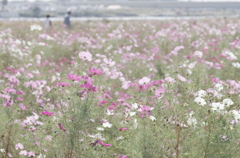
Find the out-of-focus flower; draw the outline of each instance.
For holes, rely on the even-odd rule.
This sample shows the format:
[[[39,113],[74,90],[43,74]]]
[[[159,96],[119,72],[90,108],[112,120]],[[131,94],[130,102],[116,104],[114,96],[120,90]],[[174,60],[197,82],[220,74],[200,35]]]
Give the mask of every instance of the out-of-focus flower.
[[[59,128],[65,132],[67,131],[66,128],[65,130],[61,123],[58,123]]]
[[[36,30],[41,31],[42,29],[42,27],[40,25],[34,24],[30,26],[30,30],[32,31]]]
[[[75,74],[70,74],[72,73],[68,74],[68,79],[69,79],[73,81],[80,81],[81,77]]]
[[[150,78],[146,77],[143,77],[143,78],[138,81],[138,82],[140,85],[147,84],[150,82]]]
[[[194,53],[194,57],[195,56],[199,58],[201,58],[203,54],[201,51],[195,51]]]
[[[178,74],[177,76],[179,80],[183,82],[187,82],[187,79],[182,76]]]
[[[88,70],[89,74],[89,76],[100,75],[104,73],[100,70],[102,69],[98,69],[92,68]]]
[[[223,85],[219,83],[215,84],[214,88],[218,91],[221,91],[223,89]]]
[[[222,104],[223,104],[227,107],[228,107],[234,104],[232,100],[228,98],[226,100],[225,98],[222,102]]]
[[[239,62],[235,62],[231,64],[233,65],[231,66],[238,68],[240,68],[240,63]]]
[[[43,115],[52,116],[53,113],[48,111],[44,111],[40,113]]]
[[[28,152],[25,150],[21,150],[23,151],[20,151],[19,155],[27,156]]]
[[[99,140],[97,140],[97,143],[103,146],[110,147],[112,145],[110,144],[106,144],[104,143]]]
[[[119,129],[119,131],[128,130],[128,128],[127,127],[123,127]]]
[[[202,98],[201,97],[197,97],[194,99],[194,103],[195,102],[198,104],[203,106],[206,105],[206,101]]]
[[[210,108],[214,111],[220,112],[220,111],[224,109],[224,104],[219,103],[217,102],[218,103],[214,102],[211,104],[212,108]]]
[[[121,155],[120,153],[119,158],[127,158],[129,157],[125,155]]]
[[[58,81],[57,86],[67,87],[65,86],[70,86],[70,84],[66,82],[59,82]]]
[[[104,131],[104,128],[100,127],[95,128],[100,131]]]
[[[200,90],[197,92],[197,96],[200,97],[205,97],[207,94],[208,93],[204,90]]]
[[[111,128],[112,126],[113,125],[108,122],[106,122],[102,124],[104,128],[105,126],[105,128],[108,127],[106,128]]]
[[[156,121],[156,118],[155,117],[151,115],[151,116],[148,117],[153,121]]]
[[[15,149],[17,150],[20,149],[24,149],[24,148],[23,144],[19,143],[15,145]]]
[[[31,151],[29,152],[28,153],[28,157],[35,157],[35,152]]]
[[[86,60],[91,61],[92,59],[92,54],[89,52],[80,52],[79,54],[79,58],[83,60],[84,62]]]

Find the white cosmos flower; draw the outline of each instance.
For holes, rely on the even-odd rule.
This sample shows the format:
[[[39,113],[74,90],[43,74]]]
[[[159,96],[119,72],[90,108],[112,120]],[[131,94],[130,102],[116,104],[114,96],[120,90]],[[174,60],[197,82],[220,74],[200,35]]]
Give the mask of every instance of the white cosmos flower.
[[[207,94],[208,93],[204,90],[199,90],[197,93],[198,97],[205,97]]]
[[[194,54],[194,56],[201,58],[203,54],[201,51],[195,51]]]
[[[212,106],[212,110],[214,111],[221,112],[219,111],[224,110],[225,107],[224,104],[222,104],[218,102],[216,103],[214,102],[210,105]]]
[[[136,116],[136,112],[129,112],[130,117],[134,116],[135,114]]]
[[[240,68],[240,63],[239,62],[235,62],[231,64],[233,65],[231,66],[238,68]]]
[[[198,104],[203,106],[206,105],[206,101],[202,98],[201,97],[197,97],[194,99],[194,103],[195,102]]]
[[[196,126],[197,122],[196,118],[195,118],[191,116],[191,117],[188,118],[187,123],[188,125],[192,126]]]
[[[104,131],[104,128],[100,127],[95,128],[100,131]]]
[[[149,116],[149,117],[152,121],[156,121],[156,118],[153,116]]]
[[[138,125],[137,120],[138,119],[134,119],[134,121],[133,125],[134,129],[136,129]]]
[[[228,98],[226,100],[225,98],[222,102],[222,104],[223,104],[228,107],[229,107],[229,106],[234,104],[232,100]]]
[[[114,115],[114,111],[112,110],[107,109],[106,111],[106,115]]]
[[[232,110],[230,111],[233,115],[233,116],[236,120],[240,120],[240,112],[236,110]]]
[[[112,126],[113,125],[108,122],[106,122],[102,124],[104,128],[105,126],[105,128],[108,127],[106,128],[111,128]]]
[[[121,140],[125,138],[122,136],[120,136],[115,139],[117,140]]]
[[[136,103],[133,103],[132,106],[135,110],[136,109],[140,106]]]
[[[233,60],[237,60],[238,59],[232,52],[226,51],[225,54],[226,54]]]
[[[221,91],[223,89],[223,85],[218,83],[213,87],[218,91]]]

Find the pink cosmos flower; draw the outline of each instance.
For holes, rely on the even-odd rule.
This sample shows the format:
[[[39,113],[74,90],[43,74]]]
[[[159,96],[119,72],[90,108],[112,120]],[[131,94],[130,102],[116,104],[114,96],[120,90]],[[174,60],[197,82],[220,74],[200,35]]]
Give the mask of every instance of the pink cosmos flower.
[[[83,60],[84,62],[86,60],[91,61],[92,59],[92,54],[88,52],[80,52],[79,54],[79,58]]]
[[[57,86],[67,87],[65,86],[70,86],[69,83],[65,82],[59,82],[58,81]]]
[[[29,131],[36,131],[38,129],[34,128],[30,128],[30,129],[27,130]]]
[[[98,69],[92,68],[88,70],[89,74],[89,76],[100,75],[104,73],[100,70],[102,69]]]
[[[166,89],[164,87],[160,86],[159,88],[155,90],[155,96],[159,96],[158,97],[163,95],[165,93]]]
[[[130,130],[126,127],[123,127],[119,129],[119,131],[128,130]]]
[[[17,98],[18,101],[22,101],[23,99],[24,98],[19,98],[21,97]]]
[[[181,82],[186,82],[188,80],[182,76],[178,74],[177,76],[179,80],[183,81]]]
[[[110,144],[106,144],[102,142],[99,140],[96,141],[96,142],[101,145],[104,146],[110,147],[112,145]]]
[[[150,116],[151,115],[150,112],[153,108],[148,106],[143,105],[142,104],[141,109],[140,117],[144,118],[146,116]]]
[[[21,104],[20,102],[19,106],[20,106],[22,110],[26,110],[27,109],[22,102]]]
[[[95,88],[92,84],[86,83],[79,86],[82,88],[85,88],[88,92],[92,92],[96,91],[96,86]]]
[[[20,149],[24,149],[24,148],[23,144],[19,143],[15,145],[15,149],[17,150]]]
[[[103,60],[105,64],[109,65],[111,67],[115,65],[115,61],[111,61],[113,60],[111,59],[104,58]]]
[[[81,77],[76,75],[77,74],[68,74],[68,79],[72,80],[73,81],[80,81]]]
[[[21,150],[23,151],[20,151],[19,155],[27,156],[28,152],[25,150]]]
[[[52,116],[53,113],[48,111],[43,111],[41,114],[43,115]]]
[[[120,153],[119,158],[127,158],[129,157],[125,155],[121,155]]]
[[[35,155],[36,157],[35,152],[31,151],[29,152],[28,153],[28,157],[35,157]]]
[[[61,123],[58,123],[59,128],[65,132],[67,131],[66,128],[65,130]]]

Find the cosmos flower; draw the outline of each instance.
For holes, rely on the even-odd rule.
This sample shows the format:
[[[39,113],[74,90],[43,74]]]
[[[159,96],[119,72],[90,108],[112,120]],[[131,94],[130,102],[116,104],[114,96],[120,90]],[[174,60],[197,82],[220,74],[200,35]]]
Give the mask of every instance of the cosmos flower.
[[[221,112],[219,111],[224,110],[224,106],[225,108],[224,104],[218,103],[219,102],[214,102],[211,104],[212,108],[210,108],[214,111]]]
[[[92,54],[89,52],[83,52],[85,51],[79,53],[79,58],[83,60],[83,61],[87,61],[85,60],[90,61],[92,60]]]
[[[104,127],[111,128],[112,126],[113,125],[108,122],[106,122],[102,124],[103,126]]]
[[[123,127],[119,129],[119,131],[128,130],[130,130],[126,127]]]
[[[70,86],[70,84],[66,82],[59,82],[58,81],[57,86],[60,86],[65,87]]]
[[[68,79],[69,79],[73,81],[80,81],[81,77],[75,74],[70,74],[72,73],[68,74]]]
[[[112,145],[110,144],[106,144],[102,142],[99,140],[96,141],[96,142],[101,145],[103,146],[110,147]]]
[[[50,116],[52,116],[53,113],[48,111],[44,111],[40,113],[43,115]]]
[[[147,84],[150,82],[150,78],[146,77],[143,77],[143,78],[138,81],[138,82],[140,85]]]
[[[58,123],[59,128],[65,132],[67,131],[66,128],[65,130],[61,123]]]
[[[203,106],[206,105],[206,101],[202,98],[201,97],[197,97],[194,99],[194,103],[195,102],[198,104]]]
[[[89,76],[100,75],[104,73],[100,70],[102,69],[98,69],[92,68],[88,70],[89,74]]]

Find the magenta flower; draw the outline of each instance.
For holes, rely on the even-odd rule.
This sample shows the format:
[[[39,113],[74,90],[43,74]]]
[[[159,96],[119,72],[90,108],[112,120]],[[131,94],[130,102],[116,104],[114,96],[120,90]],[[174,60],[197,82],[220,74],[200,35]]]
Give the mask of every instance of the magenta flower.
[[[125,155],[121,155],[120,153],[119,158],[127,158],[129,157]]]
[[[112,145],[110,144],[106,144],[102,142],[99,140],[97,140],[96,143],[101,144],[99,145],[110,147]]]
[[[53,113],[48,111],[43,111],[41,114],[43,115],[52,116]]]
[[[58,81],[57,86],[67,87],[65,86],[70,86],[69,83],[65,82],[59,82]]]
[[[98,69],[92,68],[88,70],[89,74],[89,76],[100,75],[104,73],[100,70],[102,69]]]
[[[126,127],[123,127],[119,129],[119,131],[128,130],[130,130]]]
[[[72,80],[73,81],[80,81],[81,77],[76,75],[77,74],[68,74],[68,79]]]
[[[61,123],[58,123],[59,128],[65,132],[67,131],[66,128],[65,130]]]

